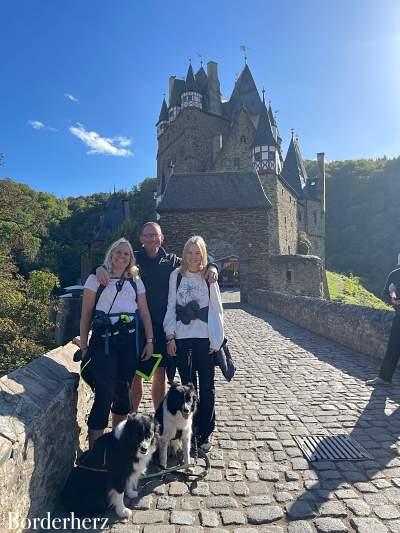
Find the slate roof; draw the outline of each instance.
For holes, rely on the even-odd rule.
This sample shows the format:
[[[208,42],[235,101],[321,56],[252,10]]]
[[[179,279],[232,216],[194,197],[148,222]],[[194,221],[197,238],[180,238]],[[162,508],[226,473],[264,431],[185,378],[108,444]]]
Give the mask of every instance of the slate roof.
[[[185,90],[186,91],[198,92],[199,90],[194,75],[192,66],[190,63],[186,77]]]
[[[268,113],[271,124],[273,126],[277,127],[277,126],[273,112],[270,104],[269,103]]]
[[[105,241],[109,237],[110,233],[115,233],[125,219],[125,213],[123,200],[119,195],[114,193],[110,197],[106,202],[104,214],[101,218],[99,224],[95,230],[94,233],[93,241]]]
[[[262,188],[258,175],[254,172],[236,171],[238,172],[210,172],[195,174],[175,174],[170,177],[163,197],[157,208],[158,212],[167,211],[207,210],[220,209],[264,209],[272,205],[270,201],[266,196]]]
[[[281,173],[286,182],[301,196],[303,195],[303,191],[306,185],[308,178],[298,143],[293,134],[287,153]]]
[[[169,119],[168,111],[165,99],[164,97],[162,104],[160,113],[159,118],[157,124],[162,121],[168,121]]]
[[[246,107],[250,113],[261,113],[263,107],[264,107],[248,65],[246,64],[235,84],[232,94],[229,101],[231,116],[233,119],[234,114],[239,111],[242,106]]]
[[[195,79],[197,83],[198,87],[203,94],[206,91],[208,83],[208,77],[203,67],[200,67],[200,68],[195,75]]]
[[[254,146],[269,145],[276,146],[276,141],[273,134],[270,120],[268,112],[264,104],[263,108],[260,114],[256,133],[254,142]]]
[[[180,79],[175,78],[173,85],[172,93],[170,96],[169,106],[172,107],[180,107],[181,105],[181,95],[185,88],[185,81]]]

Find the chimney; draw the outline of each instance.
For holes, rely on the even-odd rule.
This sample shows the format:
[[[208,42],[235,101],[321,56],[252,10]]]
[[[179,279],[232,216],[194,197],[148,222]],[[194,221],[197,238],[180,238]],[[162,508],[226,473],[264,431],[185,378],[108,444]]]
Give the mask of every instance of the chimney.
[[[176,77],[177,76],[170,76],[169,81],[169,100],[168,104],[169,106],[171,105],[171,101],[173,89]]]
[[[213,61],[209,61],[207,64],[208,88],[208,112],[218,115],[222,115],[220,85],[218,77],[217,63]]]
[[[318,192],[320,193],[322,202],[322,211],[325,212],[325,156],[324,152],[319,152],[321,153],[317,153],[318,173],[318,185],[317,183]]]

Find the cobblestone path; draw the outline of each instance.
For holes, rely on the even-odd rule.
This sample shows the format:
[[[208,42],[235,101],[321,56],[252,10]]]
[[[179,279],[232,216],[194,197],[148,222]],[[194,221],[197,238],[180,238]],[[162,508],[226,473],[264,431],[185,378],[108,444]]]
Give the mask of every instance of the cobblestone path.
[[[190,484],[178,479],[156,486],[137,502],[132,502],[133,515],[129,523],[110,523],[108,531],[115,533],[195,533],[199,531],[251,533],[259,532],[292,533],[357,531],[361,533],[400,532],[400,458],[399,454],[400,414],[400,388],[398,384],[390,388],[374,390],[365,386],[364,381],[376,374],[379,362],[321,338],[277,317],[235,302],[233,293],[228,293],[225,313],[227,337],[238,367],[234,380],[230,384],[217,377],[217,414],[216,445],[209,454],[212,468],[205,480]],[[296,435],[348,433],[365,447],[375,460],[307,463],[292,437]]]

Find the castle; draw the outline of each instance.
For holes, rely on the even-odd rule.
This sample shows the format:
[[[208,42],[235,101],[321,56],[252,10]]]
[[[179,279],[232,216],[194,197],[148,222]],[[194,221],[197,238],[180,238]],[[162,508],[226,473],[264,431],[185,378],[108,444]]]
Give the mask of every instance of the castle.
[[[325,190],[324,153],[317,154],[319,174],[311,179],[307,176],[298,141],[293,132],[287,154],[283,159],[279,129],[271,107],[259,93],[247,62],[236,82],[229,100],[222,100],[216,61],[208,61],[207,74],[202,66],[195,74],[190,63],[185,80],[170,76],[168,104],[164,98],[156,127],[158,143],[156,203],[168,250],[181,253],[184,242],[192,234],[201,234],[206,240],[211,257],[215,260],[226,257],[239,256],[241,276],[247,256],[255,254],[263,260],[259,265],[264,271],[267,264],[269,273],[258,273],[270,287],[273,266],[270,258],[287,257],[305,253],[304,244],[310,253],[325,261]],[[292,277],[292,272],[287,271],[286,281]]]

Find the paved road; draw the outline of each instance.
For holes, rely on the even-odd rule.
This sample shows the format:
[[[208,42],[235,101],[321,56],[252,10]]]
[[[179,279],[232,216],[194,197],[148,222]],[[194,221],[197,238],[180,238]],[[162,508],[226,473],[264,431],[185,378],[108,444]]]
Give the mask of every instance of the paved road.
[[[230,384],[217,377],[217,429],[215,433],[217,444],[210,454],[212,468],[206,479],[196,484],[173,480],[166,484],[147,486],[143,498],[130,506],[135,510],[129,523],[111,523],[107,531],[115,533],[194,533],[199,531],[251,533],[260,532],[280,533],[286,531],[292,533],[357,531],[362,532],[400,532],[400,450],[399,445],[400,423],[400,385],[388,389],[372,390],[364,385],[365,380],[375,375],[378,367],[377,361],[323,339],[277,317],[235,302],[236,293],[225,293],[226,333],[238,367],[235,379]],[[374,460],[308,463],[292,438],[296,435],[331,434],[344,433],[351,435],[373,456]]]

